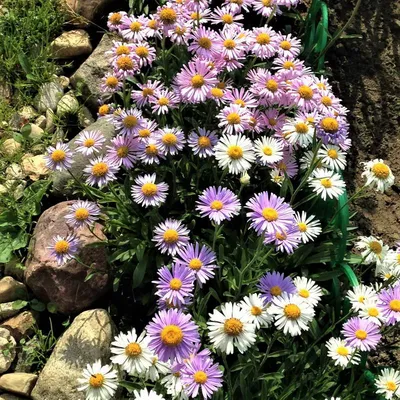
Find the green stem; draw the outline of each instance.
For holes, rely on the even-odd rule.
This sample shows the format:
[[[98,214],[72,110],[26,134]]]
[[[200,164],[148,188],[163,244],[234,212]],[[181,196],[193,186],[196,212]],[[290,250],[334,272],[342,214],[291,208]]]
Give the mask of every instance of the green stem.
[[[91,192],[88,189],[81,181],[82,180],[78,180],[70,170],[71,169],[67,169],[68,172],[74,180],[82,189],[84,193],[88,195],[92,201],[96,201],[93,196]]]
[[[226,355],[224,352],[222,355],[222,357],[225,369],[225,374],[227,378],[228,390],[228,395],[229,393],[228,399],[234,399],[233,394],[233,390],[231,376],[230,370],[229,366],[227,362]]]

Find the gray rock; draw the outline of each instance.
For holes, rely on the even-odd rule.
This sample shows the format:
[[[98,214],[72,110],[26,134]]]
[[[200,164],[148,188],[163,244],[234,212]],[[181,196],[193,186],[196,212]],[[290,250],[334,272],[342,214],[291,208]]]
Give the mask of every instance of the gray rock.
[[[56,117],[53,110],[50,108],[49,107],[46,111],[46,123],[45,130],[49,133],[53,133],[55,129],[55,119]]]
[[[40,140],[42,137],[44,133],[44,131],[42,128],[35,124],[30,124],[30,129],[29,138],[35,141]]]
[[[20,165],[16,163],[11,163],[7,168],[5,172],[6,172],[6,179],[23,179],[25,175],[24,174]]]
[[[64,32],[50,44],[51,51],[54,58],[63,59],[67,59],[72,58],[83,55],[90,54],[92,51],[89,34],[85,30],[79,29],[75,30]]]
[[[93,124],[95,121],[89,109],[85,106],[81,107],[78,113],[78,122],[81,127],[86,128]]]
[[[27,294],[26,287],[23,283],[19,282],[10,276],[6,276],[0,280],[0,303],[4,303],[9,302],[20,299],[27,299]]]
[[[30,396],[32,390],[37,380],[37,375],[26,373],[20,373],[16,372],[16,373],[3,374],[0,378],[0,388],[7,391],[25,396]]]
[[[75,96],[72,92],[69,92],[62,97],[57,105],[56,114],[59,118],[63,118],[69,115],[73,115],[77,113],[78,113],[80,106],[78,101]]]
[[[5,394],[0,394],[0,400],[26,400],[26,398],[24,398],[10,394],[4,393]]]
[[[15,155],[19,152],[21,148],[21,144],[13,139],[14,138],[9,138],[2,143],[0,150],[1,153],[5,155],[10,157]]]
[[[55,111],[57,107],[58,102],[62,97],[64,93],[63,87],[59,83],[53,82],[49,82],[43,84],[39,90],[37,101],[37,106],[39,111],[43,113],[48,109]]]
[[[12,95],[12,86],[9,84],[2,81],[0,81],[0,98],[3,98],[7,103],[10,102]],[[1,16],[1,12],[0,14]]]
[[[100,309],[95,309],[84,312],[77,316],[71,325],[59,339],[51,355],[41,373],[32,394],[32,400],[85,400],[84,393],[77,391],[78,384],[77,379],[81,377],[83,368],[99,359],[105,363],[109,363],[110,351],[110,345],[115,333],[115,328],[108,313],[104,310]],[[120,397],[113,397],[116,399]]]
[[[74,154],[72,167],[70,169],[73,175],[77,178],[81,177],[83,169],[87,166],[87,157],[80,153],[75,152],[76,144],[75,146],[76,137],[70,141],[70,146]],[[107,139],[104,147],[103,150],[115,134],[115,130],[113,125],[105,119],[101,118],[91,125],[84,130],[91,131],[100,131]],[[53,175],[53,189],[55,193],[63,194],[61,195],[72,194],[72,191],[66,189],[66,185],[68,181],[72,179],[70,174],[67,172],[54,172]],[[105,154],[105,149],[104,152],[99,154]]]
[[[101,94],[100,88],[101,80],[110,68],[108,57],[105,57],[104,53],[112,48],[112,37],[106,33],[96,48],[88,58],[71,77],[71,85],[75,88],[79,88],[79,90],[82,94],[86,104],[93,110],[97,110],[98,106],[97,102]]]
[[[44,129],[45,129],[47,121],[46,117],[44,115],[40,115],[35,121],[35,123],[39,128]]]
[[[15,357],[16,353],[16,342],[14,338],[13,338],[8,330],[4,328],[0,328],[0,375],[7,371],[10,367]]]
[[[61,76],[57,77],[58,81],[63,88],[66,89],[67,89],[70,83],[70,79],[68,77],[64,76]]]
[[[22,120],[26,121],[30,121],[34,119],[38,115],[35,109],[31,106],[25,106],[18,112]]]
[[[14,302],[10,302],[6,303],[0,303],[0,320],[3,320],[11,317],[14,316],[19,313],[19,310],[18,309],[14,309],[13,306]]]
[[[102,15],[103,11],[108,5],[112,4],[113,0],[63,0],[66,10],[69,15],[71,19],[69,22],[76,26],[83,27],[88,26],[90,22],[94,22],[97,17]]]

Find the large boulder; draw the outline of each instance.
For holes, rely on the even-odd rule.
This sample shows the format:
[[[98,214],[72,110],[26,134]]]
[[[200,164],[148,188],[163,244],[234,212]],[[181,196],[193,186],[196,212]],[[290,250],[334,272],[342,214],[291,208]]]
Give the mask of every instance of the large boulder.
[[[104,118],[101,118],[94,123],[89,126],[84,130],[89,131],[100,131],[104,136],[107,140],[104,146],[103,145],[104,152],[100,152],[96,154],[105,154],[106,145],[110,142],[111,138],[115,136],[115,129],[113,125]],[[73,163],[70,169],[71,173],[77,178],[81,178],[83,169],[88,165],[88,157],[78,152],[74,151],[76,147],[75,142],[77,138],[76,137],[70,141],[70,146],[73,152]],[[70,174],[65,171],[61,172],[57,172],[53,173],[53,188],[54,192],[62,195],[71,194],[66,187],[67,182],[72,179]]]
[[[32,390],[37,380],[37,375],[28,373],[22,373],[16,372],[14,373],[5,374],[0,377],[0,389],[25,396],[30,396]]]
[[[50,47],[53,57],[59,59],[65,59],[76,58],[74,57],[90,54],[92,51],[92,46],[90,42],[90,38],[88,33],[81,29],[77,29],[79,30],[75,30],[64,32],[51,43]]]
[[[32,311],[24,311],[16,316],[12,317],[1,323],[1,328],[6,328],[18,343],[21,339],[25,338],[33,333],[39,317],[39,313]]]
[[[27,295],[26,288],[24,284],[16,280],[10,276],[6,276],[0,280],[0,303],[4,303],[9,302],[20,299],[26,299]]]
[[[33,400],[85,400],[85,394],[76,390],[79,385],[77,380],[82,377],[82,372],[87,364],[91,364],[100,359],[105,363],[109,363],[110,351],[110,345],[116,332],[113,324],[109,315],[105,310],[99,309],[94,309],[82,313],[76,317],[71,325],[59,339],[52,353],[40,375],[36,385],[31,395]]]
[[[109,64],[109,57],[106,57],[104,53],[112,48],[112,36],[105,34],[96,48],[93,52],[71,77],[71,83],[74,88],[77,88],[82,95],[86,105],[90,107],[93,110],[97,110],[98,106],[98,100],[101,94],[100,88],[101,80],[104,76],[111,68]]]
[[[67,314],[79,312],[87,308],[102,295],[107,291],[109,282],[108,267],[105,246],[92,246],[105,238],[100,224],[96,223],[94,227],[94,234],[87,228],[77,230],[67,225],[64,217],[68,212],[68,208],[73,202],[67,201],[51,207],[44,212],[39,219],[30,243],[29,254],[25,272],[25,281],[37,298],[45,302],[51,302],[55,304],[59,312]],[[65,236],[76,232],[80,244],[77,256],[82,263],[72,259],[62,265],[58,265],[56,259],[52,256],[48,247],[53,241],[53,237],[57,235]],[[96,272],[89,280],[85,281],[88,275],[88,265],[92,267]]]
[[[90,24],[88,22],[94,22],[97,17],[102,15],[103,12],[106,7],[114,1],[112,0],[64,0],[64,4],[67,11],[71,18],[69,22],[77,26],[84,27]]]

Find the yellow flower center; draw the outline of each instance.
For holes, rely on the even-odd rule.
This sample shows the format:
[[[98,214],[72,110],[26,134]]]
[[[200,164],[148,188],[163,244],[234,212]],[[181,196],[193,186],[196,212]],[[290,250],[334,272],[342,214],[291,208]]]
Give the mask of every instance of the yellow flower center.
[[[396,383],[392,381],[387,381],[386,386],[387,390],[392,391],[392,392],[396,391],[397,387]]]
[[[243,324],[239,319],[235,318],[228,318],[224,323],[224,331],[226,335],[231,336],[238,336],[242,333],[243,329]]]
[[[119,13],[113,13],[109,18],[109,22],[112,24],[117,24],[121,21],[122,17],[123,16]]]
[[[268,121],[271,126],[276,126],[277,122],[277,119],[273,118],[270,118]]]
[[[209,38],[205,37],[202,37],[198,39],[198,44],[200,47],[205,49],[208,50],[211,48],[212,44],[211,40]]]
[[[208,378],[207,374],[203,371],[197,371],[193,376],[193,380],[198,384],[203,384],[207,382]]]
[[[223,90],[222,90],[219,88],[212,88],[211,91],[212,96],[218,98],[222,98],[224,94]]]
[[[131,31],[136,33],[140,31],[142,27],[142,24],[140,22],[136,21],[135,21],[130,24],[130,29]]]
[[[271,6],[272,0],[261,0],[261,4],[262,3],[264,7],[268,7]]]
[[[104,375],[98,373],[90,376],[89,382],[90,386],[94,388],[99,388],[103,386],[105,380]]]
[[[361,340],[365,340],[366,339],[368,335],[366,331],[359,329],[361,330],[357,330],[355,333],[356,338]]]
[[[151,20],[149,22],[148,20],[147,26],[151,29],[155,29],[153,30],[157,29],[157,21],[155,20]]]
[[[111,77],[107,77],[106,82],[105,81],[106,85],[107,86],[111,88],[115,88],[118,84],[119,82],[117,78],[113,76],[109,76]]]
[[[241,5],[243,4],[243,0],[230,0],[230,3]]]
[[[280,47],[284,50],[290,50],[292,46],[290,42],[286,40],[285,40],[280,43]]]
[[[279,86],[277,81],[273,79],[269,79],[266,83],[265,86],[270,92],[274,93],[278,90]]]
[[[109,169],[108,165],[104,162],[99,162],[92,166],[92,174],[97,177],[102,177],[106,175]]]
[[[328,107],[332,105],[332,101],[330,97],[326,96],[323,96],[321,99],[321,103],[326,106]]]
[[[305,85],[303,85],[298,88],[298,93],[300,96],[302,98],[306,100],[311,100],[313,97],[313,90],[309,87]]]
[[[317,87],[322,90],[326,90],[326,85],[323,83],[317,83]]]
[[[379,312],[377,308],[373,307],[371,308],[369,308],[368,311],[368,315],[372,317],[377,317],[379,314]]]
[[[182,36],[186,33],[186,29],[185,27],[181,27],[177,26],[176,28],[175,26],[175,33],[178,35]]]
[[[287,236],[285,233],[281,232],[276,232],[275,235],[276,239],[283,241],[284,240],[288,237]]]
[[[57,254],[64,254],[68,253],[70,246],[70,244],[65,240],[60,240],[56,242],[54,246],[54,249]]]
[[[127,115],[123,120],[123,125],[127,128],[131,128],[136,126],[138,122],[138,120],[135,116],[131,115]]]
[[[116,48],[115,52],[117,56],[128,55],[130,54],[130,50],[128,46],[124,45],[121,45]]]
[[[144,196],[149,197],[153,196],[157,193],[158,189],[156,184],[152,183],[148,182],[150,183],[146,183],[142,186],[141,190]]]
[[[296,132],[300,134],[304,134],[308,132],[309,129],[307,124],[303,122],[300,122],[295,124],[295,128]]]
[[[235,99],[234,104],[240,105],[241,107],[245,107],[246,105],[246,103],[241,99]]]
[[[179,239],[179,235],[177,231],[173,229],[169,229],[167,230],[166,230],[163,236],[164,240],[167,244],[172,244],[176,243]]]
[[[175,325],[167,325],[162,329],[161,334],[161,340],[163,344],[170,347],[174,347],[179,345],[182,341],[184,337],[184,335],[180,327]]]
[[[142,92],[142,96],[145,97],[146,97],[150,96],[154,94],[154,90],[151,88],[146,87],[144,88],[143,88]]]
[[[243,156],[243,151],[241,147],[236,145],[232,145],[228,147],[227,153],[230,158],[234,160],[241,159]]]
[[[200,136],[198,140],[198,144],[200,148],[207,148],[211,147],[211,142],[209,138],[210,137],[204,136]]]
[[[267,220],[268,222],[272,222],[277,220],[279,216],[278,212],[273,208],[267,207],[262,210],[262,214],[266,221]]]
[[[321,128],[328,132],[335,132],[339,129],[339,125],[338,121],[334,118],[330,117],[324,117],[320,122],[320,124]]]
[[[230,39],[226,39],[223,44],[224,47],[228,49],[234,49],[236,46],[236,44],[234,40]]]
[[[200,270],[202,268],[203,264],[201,260],[197,258],[193,258],[190,262],[189,264],[189,268],[196,271]]]
[[[381,162],[374,164],[371,169],[371,170],[376,177],[380,179],[387,179],[390,174],[390,170],[388,166],[383,163],[379,163]]]
[[[303,233],[307,231],[307,226],[304,222],[300,222],[296,225],[298,225],[299,231]]]
[[[98,112],[100,116],[103,116],[109,113],[110,108],[109,105],[105,105],[107,104],[100,106],[98,110]]]
[[[203,86],[205,82],[203,76],[199,74],[195,74],[191,79],[191,81],[192,87],[197,88],[199,88]]]
[[[334,149],[329,149],[327,153],[328,157],[330,157],[332,159],[337,159],[338,157],[338,152]]]
[[[175,134],[174,134],[170,132],[169,133],[165,133],[162,138],[162,142],[167,145],[170,146],[174,145],[176,144],[178,140]]]
[[[375,241],[371,241],[369,245],[370,250],[375,254],[380,254],[382,251],[382,246],[379,242]]]
[[[150,136],[151,134],[150,130],[148,129],[140,129],[138,133],[141,138],[146,138]]]
[[[128,156],[129,152],[129,147],[125,145],[121,146],[117,149],[117,156],[120,158],[124,158]]]
[[[66,157],[66,153],[65,151],[60,149],[56,149],[56,150],[52,152],[51,157],[51,159],[55,162],[60,162],[64,161]]]
[[[89,211],[85,208],[78,208],[75,212],[75,218],[80,221],[84,221],[85,220],[89,217]]]
[[[261,308],[257,306],[252,306],[251,310],[251,314],[254,316],[258,316],[262,314],[262,308]]]
[[[182,282],[181,280],[177,278],[173,278],[170,282],[170,289],[175,290],[175,291],[180,290],[182,286]]]
[[[325,188],[327,188],[327,189],[332,187],[332,183],[331,179],[327,178],[324,178],[320,180],[321,185]]]
[[[200,13],[196,12],[192,12],[194,13],[191,13],[191,19],[194,20],[199,20],[201,18]]]
[[[300,309],[297,305],[293,304],[289,304],[284,307],[284,312],[285,316],[289,319],[294,320],[299,318],[301,314],[301,310]]]
[[[265,45],[270,43],[270,35],[269,35],[266,33],[260,33],[256,38],[256,42],[261,45]]]
[[[139,57],[144,58],[148,56],[149,54],[149,50],[144,46],[138,46],[135,50],[135,52]]]
[[[273,153],[273,149],[271,147],[267,146],[266,146],[264,147],[263,148],[263,153],[267,156],[271,156]]]
[[[310,292],[308,290],[303,288],[304,289],[300,289],[299,292],[299,296],[300,296],[304,298],[309,298],[310,294]]]
[[[396,299],[390,301],[389,306],[391,310],[396,312],[400,312],[400,300]]]
[[[233,16],[229,14],[223,14],[221,18],[224,23],[227,24],[232,24],[233,22]]]
[[[150,144],[146,147],[146,151],[145,149],[147,155],[154,156],[158,154],[158,150],[156,146],[157,145],[151,144]]]
[[[291,69],[295,68],[295,63],[291,61],[285,61],[282,66],[283,66],[283,68],[288,70]]]
[[[233,113],[229,113],[226,118],[228,123],[231,125],[238,124],[240,124],[241,120],[240,115],[238,113],[232,112]]]
[[[141,355],[142,351],[141,347],[138,343],[134,342],[135,343],[129,343],[125,348],[125,355],[126,355],[130,357],[137,357]]]
[[[177,15],[175,11],[171,8],[165,8],[160,12],[159,16],[160,20],[165,24],[170,25],[176,22],[177,18]]]
[[[158,104],[161,106],[167,106],[169,103],[169,99],[165,97],[160,97],[158,100]]]
[[[118,58],[116,62],[118,69],[124,70],[124,71],[133,69],[134,64],[132,59],[128,56],[122,56]]]
[[[219,211],[223,208],[223,203],[219,200],[215,200],[211,202],[210,207],[211,209]]]
[[[273,296],[277,296],[281,295],[282,291],[282,289],[278,286],[272,286],[270,290],[270,294]]]
[[[343,346],[339,346],[337,349],[337,354],[339,354],[341,356],[348,356],[349,354],[349,352],[347,348]]]
[[[365,297],[364,296],[360,296],[358,299],[358,300],[360,303],[364,303],[365,299]]]
[[[221,82],[223,81],[217,83],[217,87],[220,89],[225,89],[226,87],[226,86],[225,82]]]

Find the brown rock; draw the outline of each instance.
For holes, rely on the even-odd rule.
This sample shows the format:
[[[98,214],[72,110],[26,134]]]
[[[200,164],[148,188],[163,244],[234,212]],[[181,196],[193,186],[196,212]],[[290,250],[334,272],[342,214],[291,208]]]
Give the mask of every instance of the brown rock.
[[[21,165],[23,171],[31,180],[36,181],[40,179],[40,177],[44,176],[49,175],[50,171],[46,166],[46,162],[44,156],[40,154],[39,155],[28,157],[23,158]]]
[[[4,394],[0,394],[0,400],[26,400],[26,398],[24,398],[17,396],[5,393]]]
[[[25,281],[32,290],[37,298],[45,302],[51,302],[56,305],[58,311],[65,314],[78,312],[87,308],[109,289],[108,263],[107,265],[106,249],[102,246],[92,246],[101,241],[97,238],[105,239],[101,224],[94,224],[94,236],[87,227],[77,231],[66,224],[64,216],[68,213],[68,207],[74,202],[68,201],[57,204],[45,211],[40,217],[35,229],[30,245],[30,251],[25,272]],[[93,269],[97,271],[89,280],[85,282],[89,268],[73,259],[60,266],[47,248],[55,235],[66,236],[74,232],[78,235],[79,249],[77,256],[85,265],[91,265]]]
[[[67,59],[72,58],[83,55],[90,54],[92,51],[92,47],[90,42],[90,38],[87,32],[81,29],[79,30],[75,30],[64,32],[51,43],[50,47],[54,58],[63,59]]]
[[[9,391],[13,393],[20,394],[25,396],[29,396],[36,382],[38,377],[36,375],[27,373],[8,373],[10,374],[5,374],[0,377],[0,388],[4,390]]]
[[[1,324],[1,326],[9,330],[14,339],[18,342],[23,338],[33,333],[33,329],[36,324],[38,318],[38,314],[31,311],[24,311],[16,316],[8,319]]]
[[[107,5],[112,3],[113,0],[64,0],[65,8],[72,18],[71,22],[75,25],[83,27],[88,25],[88,22],[93,22],[96,18],[96,17],[101,15],[104,9]]]
[[[4,303],[13,301],[19,299],[25,299],[27,295],[26,288],[24,284],[20,282],[9,276],[7,276],[0,280],[0,303]]]

